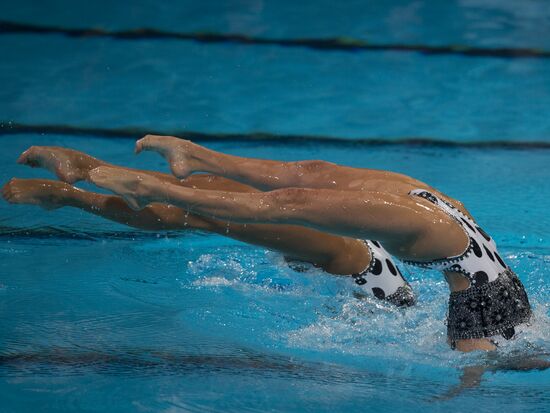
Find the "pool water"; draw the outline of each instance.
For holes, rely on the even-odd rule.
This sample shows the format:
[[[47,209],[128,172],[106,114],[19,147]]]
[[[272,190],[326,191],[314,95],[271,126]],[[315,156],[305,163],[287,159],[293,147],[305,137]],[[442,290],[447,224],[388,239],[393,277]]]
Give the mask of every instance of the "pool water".
[[[494,237],[504,257],[526,285],[536,315],[531,328],[495,356],[456,353],[447,348],[444,322],[448,292],[440,273],[401,266],[418,297],[418,306],[402,310],[371,300],[356,300],[354,284],[348,278],[331,276],[313,268],[297,273],[278,254],[219,236],[190,231],[160,233],[135,230],[70,208],[47,212],[35,207],[0,204],[0,412],[268,411],[287,412],[370,411],[427,412],[468,411],[545,412],[550,406],[550,370],[515,371],[518,360],[547,359],[550,352],[550,150],[543,147],[550,142],[550,58],[519,59],[390,52],[355,53],[257,45],[207,44],[184,41],[81,38],[23,33],[0,35],[0,59],[1,183],[13,177],[51,177],[47,172],[14,164],[18,155],[30,145],[66,145],[114,163],[147,169],[169,171],[163,159],[150,153],[133,156],[133,139],[116,136],[116,130],[190,131],[208,135],[206,146],[237,155],[287,160],[323,159],[351,166],[388,169],[412,175],[463,201],[479,222]],[[347,36],[378,43],[461,44],[483,47],[530,47],[550,50],[550,15],[543,2],[529,1],[522,3],[465,0],[454,2],[350,2],[346,7],[322,1],[295,5],[288,2],[141,2],[74,6],[63,1],[12,3],[4,10],[4,20],[60,27],[102,27],[113,30],[148,26],[177,32],[210,31],[276,38]],[[485,371],[479,384],[455,392],[462,377],[474,371]],[[454,146],[394,143],[413,136],[449,142]],[[68,126],[63,133],[44,132],[48,125]],[[268,141],[250,135],[255,132],[270,133]],[[216,140],[216,133],[239,135]],[[304,135],[304,140],[288,139],[288,135]]]

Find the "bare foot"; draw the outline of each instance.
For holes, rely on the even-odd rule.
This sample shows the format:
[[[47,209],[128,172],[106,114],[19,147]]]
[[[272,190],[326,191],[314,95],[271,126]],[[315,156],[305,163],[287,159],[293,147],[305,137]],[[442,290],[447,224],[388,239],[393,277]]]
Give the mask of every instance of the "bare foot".
[[[59,208],[65,205],[65,201],[70,195],[76,189],[68,184],[63,182],[43,179],[24,179],[12,178],[2,189],[2,196],[7,202],[15,204],[28,204],[37,205],[47,210],[51,210]]]
[[[190,141],[169,136],[147,135],[136,142],[135,152],[139,153],[144,150],[148,150],[157,152],[169,162],[172,173],[177,177],[181,179],[188,177],[192,173],[200,170],[200,162],[197,156],[197,152],[204,151],[204,148],[195,144]]]
[[[92,169],[104,164],[102,162],[84,153],[66,148],[42,146],[32,146],[23,152],[17,161],[18,163],[28,165],[32,167],[41,167],[46,169],[55,174],[60,180],[71,184],[88,178],[88,172]]]
[[[160,186],[164,183],[153,176],[121,168],[108,166],[101,166],[94,169],[89,172],[89,180],[96,185],[109,190],[121,196],[133,210],[141,210],[154,200],[150,196],[149,189]]]

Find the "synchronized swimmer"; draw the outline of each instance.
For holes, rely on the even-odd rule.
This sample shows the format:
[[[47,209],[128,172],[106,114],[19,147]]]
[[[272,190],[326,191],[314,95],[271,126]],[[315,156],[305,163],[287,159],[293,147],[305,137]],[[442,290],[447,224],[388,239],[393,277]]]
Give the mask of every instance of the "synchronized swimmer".
[[[191,228],[212,232],[281,252],[289,259],[309,262],[332,274],[349,276],[369,294],[399,306],[414,306],[415,295],[392,257],[419,267],[436,269],[443,273],[450,287],[447,327],[449,345],[461,351],[490,350],[515,337],[527,324],[531,316],[530,305],[523,284],[498,253],[495,242],[475,221],[462,203],[411,177],[393,172],[342,166],[323,161],[286,162],[245,158],[224,154],[175,137],[148,135],[136,142],[136,153],[146,150],[156,151],[169,162],[173,175],[119,167],[74,150],[57,147],[31,147],[20,156],[18,163],[44,168],[56,174],[60,181],[40,179],[12,179],[3,187],[3,196],[8,202],[39,205],[46,209],[72,206],[120,223],[146,230],[184,229]],[[84,179],[117,195],[108,195],[84,191],[71,185]]]

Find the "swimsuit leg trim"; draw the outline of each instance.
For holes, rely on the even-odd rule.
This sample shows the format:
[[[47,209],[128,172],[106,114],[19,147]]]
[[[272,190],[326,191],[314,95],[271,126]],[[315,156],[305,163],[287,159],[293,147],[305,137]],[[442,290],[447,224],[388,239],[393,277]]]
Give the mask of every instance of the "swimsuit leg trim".
[[[401,307],[405,306],[408,307],[415,305],[416,301],[414,293],[410,285],[408,283],[403,286],[398,287],[396,291],[392,294],[387,296],[385,299],[395,305]]]

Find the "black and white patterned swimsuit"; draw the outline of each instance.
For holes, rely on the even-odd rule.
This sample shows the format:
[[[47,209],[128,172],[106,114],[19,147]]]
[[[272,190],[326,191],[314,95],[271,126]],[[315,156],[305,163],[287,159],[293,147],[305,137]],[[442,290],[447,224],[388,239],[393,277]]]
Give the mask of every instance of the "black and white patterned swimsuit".
[[[408,194],[421,197],[429,201],[441,209],[447,214],[456,220],[464,231],[469,240],[469,244],[464,252],[456,256],[435,260],[428,262],[404,261],[405,263],[420,267],[438,270],[444,272],[448,271],[461,273],[468,278],[472,286],[482,285],[496,280],[502,272],[508,268],[498,253],[494,240],[470,218],[446,201],[423,189],[415,189]]]
[[[415,304],[415,298],[412,289],[408,283],[404,278],[400,270],[393,260],[390,254],[384,249],[380,243],[374,240],[363,240],[370,251],[371,260],[368,266],[362,272],[353,275],[356,284],[360,285],[363,290],[379,299],[388,301],[398,306],[410,306]]]
[[[424,189],[417,189],[410,192],[410,195],[424,198],[438,207],[457,221],[469,239],[469,245],[463,253],[456,256],[427,262],[403,261],[414,266],[448,272],[462,273],[470,282],[470,287],[465,290],[451,293],[449,304],[449,314],[447,324],[450,340],[490,337],[500,335],[507,339],[515,335],[514,327],[529,320],[531,312],[529,302],[523,286],[518,278],[505,263],[498,253],[495,242],[473,220],[449,203]]]

